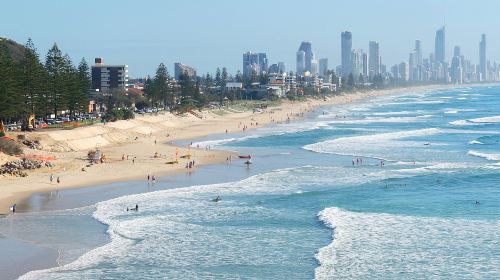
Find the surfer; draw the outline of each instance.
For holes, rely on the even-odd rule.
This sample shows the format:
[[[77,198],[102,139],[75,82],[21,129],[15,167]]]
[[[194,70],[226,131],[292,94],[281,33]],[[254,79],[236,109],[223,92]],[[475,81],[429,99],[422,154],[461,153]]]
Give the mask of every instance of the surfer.
[[[221,199],[219,195],[217,195],[217,196],[214,200],[213,198],[213,202],[219,202]]]
[[[476,200],[475,203],[477,205],[481,204],[480,203],[480,202]]]

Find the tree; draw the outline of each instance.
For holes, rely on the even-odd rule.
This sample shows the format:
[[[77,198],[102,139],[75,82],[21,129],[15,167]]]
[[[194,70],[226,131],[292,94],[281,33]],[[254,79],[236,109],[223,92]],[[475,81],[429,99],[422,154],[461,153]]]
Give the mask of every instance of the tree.
[[[23,97],[23,105],[24,105],[19,113],[25,118],[30,114],[35,113],[39,104],[42,104],[41,100],[44,89],[44,70],[43,66],[40,62],[39,57],[34,46],[33,41],[29,38],[25,46],[23,55],[20,64],[20,69],[21,90]]]
[[[68,109],[71,116],[76,112],[81,112],[86,104],[86,92],[82,91],[80,83],[78,70],[74,67],[70,58],[66,53],[63,57],[62,74],[63,79],[62,84],[61,103],[65,106],[64,109]]]
[[[144,84],[144,96],[146,97],[151,101],[153,97],[153,80],[148,76],[145,81]]]
[[[62,96],[64,64],[64,60],[61,52],[58,47],[56,43],[54,43],[53,47],[49,50],[46,56],[45,67],[47,71],[48,77],[47,114],[50,111],[52,111],[56,117],[59,110],[61,110],[66,106],[63,103]]]
[[[208,88],[212,86],[213,84],[213,79],[211,75],[209,74],[211,73],[207,73],[204,79],[203,80],[203,86],[206,88]]]
[[[235,82],[243,83],[243,77],[240,71],[241,70],[238,70],[235,77]]]
[[[21,86],[16,78],[17,74],[16,69],[18,69],[14,61],[10,56],[8,50],[6,46],[0,43],[0,79],[1,83],[0,90],[0,120],[6,120],[19,117],[19,111],[23,103],[21,92]]]
[[[88,64],[84,58],[83,57],[78,66],[78,76],[80,91],[84,92],[87,96],[89,94],[91,87],[91,77],[89,68]]]
[[[179,78],[180,91],[179,98],[179,103],[182,109],[184,110],[188,110],[194,107],[196,102],[195,98],[199,95],[199,89],[197,93],[197,88],[193,82],[192,78],[186,73],[182,73]]]
[[[268,82],[268,76],[264,73],[263,73],[259,75],[259,83],[262,85],[266,85]]]
[[[170,82],[171,84],[171,79],[169,75],[168,71],[166,67],[163,63],[160,63],[156,71],[153,84],[152,98],[153,104],[157,105],[157,103],[162,102],[165,107],[171,106],[175,103],[175,98],[171,89]]]
[[[216,86],[221,87],[222,87],[222,80],[220,68],[218,67],[216,71],[215,78],[215,82]]]
[[[226,67],[223,67],[222,70],[221,78],[221,82],[220,86],[224,88],[226,85],[229,79],[228,74]]]

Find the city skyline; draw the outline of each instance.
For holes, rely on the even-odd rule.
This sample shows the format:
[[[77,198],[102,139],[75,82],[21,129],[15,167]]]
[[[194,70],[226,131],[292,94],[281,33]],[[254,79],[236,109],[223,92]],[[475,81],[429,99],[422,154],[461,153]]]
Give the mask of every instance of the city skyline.
[[[387,8],[368,1],[361,1],[365,8],[352,19],[343,13],[349,6],[345,3],[333,3],[318,0],[316,16],[305,16],[306,20],[314,24],[306,26],[291,19],[303,10],[287,5],[287,16],[278,16],[275,20],[281,24],[271,25],[260,22],[266,15],[256,15],[250,23],[240,19],[243,4],[224,1],[208,4],[189,1],[175,5],[175,11],[171,10],[172,2],[149,1],[140,6],[132,1],[120,1],[117,7],[115,0],[102,3],[93,0],[85,3],[59,3],[58,11],[50,10],[51,5],[29,2],[33,9],[17,13],[26,1],[4,3],[5,8],[11,11],[0,19],[1,26],[10,26],[0,36],[24,43],[31,36],[42,57],[55,41],[75,62],[84,57],[90,62],[96,57],[105,57],[109,63],[129,65],[131,76],[152,75],[160,62],[165,63],[171,73],[175,62],[181,62],[196,68],[200,75],[207,72],[213,73],[217,67],[227,67],[230,74],[241,70],[241,54],[247,51],[266,52],[270,63],[284,62],[290,70],[295,68],[297,45],[304,40],[313,42],[316,57],[328,58],[330,70],[341,64],[340,32],[348,30],[353,33],[352,49],[368,50],[369,41],[381,42],[380,55],[384,60],[383,64],[389,66],[407,60],[408,54],[413,48],[413,42],[418,39],[422,42],[422,54],[425,58],[434,51],[434,39],[436,30],[443,26],[446,15],[446,39],[445,60],[452,62],[453,46],[459,45],[463,54],[478,64],[479,42],[483,33],[488,34],[488,60],[499,61],[500,55],[494,52],[500,44],[500,39],[495,37],[494,11],[500,7],[500,3],[493,1],[469,3],[465,1],[459,5],[449,2],[421,1],[418,6],[395,2]],[[113,33],[99,34],[95,31],[103,22],[91,20],[101,13],[94,10],[98,3],[104,11],[114,8],[117,14],[104,13],[107,17],[117,18],[119,14],[125,15],[122,28]],[[284,1],[256,1],[254,5],[261,5],[270,11]],[[139,13],[140,9],[149,5],[159,8],[147,10],[152,14],[147,17]],[[181,25],[175,23],[183,19],[189,9],[193,22],[187,21]],[[38,24],[14,25],[7,23],[19,20]],[[112,28],[113,20],[104,23],[104,28]],[[367,26],[359,23],[360,19],[374,23]],[[190,10],[194,2],[203,8]],[[156,26],[165,26],[159,33]],[[200,52],[199,40],[204,43]],[[317,24],[331,28],[317,28]],[[464,17],[476,19],[463,21]],[[209,27],[204,27],[204,22],[210,23]],[[214,16],[220,13],[222,18]],[[232,26],[235,21],[237,26]]]

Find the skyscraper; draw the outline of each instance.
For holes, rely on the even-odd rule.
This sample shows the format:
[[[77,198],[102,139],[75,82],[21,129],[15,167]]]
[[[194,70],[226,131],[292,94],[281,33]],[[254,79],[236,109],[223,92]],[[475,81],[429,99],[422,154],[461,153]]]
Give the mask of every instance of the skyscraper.
[[[482,34],[481,39],[479,46],[479,72],[481,75],[481,81],[485,81],[488,79],[487,74],[487,66],[486,47],[486,34]]]
[[[420,77],[417,64],[417,53],[414,49],[410,54],[409,59],[409,70],[408,75],[409,73],[408,79],[411,81],[419,81],[420,79]]]
[[[326,77],[326,74],[328,70],[328,58],[323,58],[319,59],[319,76],[322,77]]]
[[[380,74],[380,56],[379,43],[374,41],[370,41],[369,44],[369,77],[372,78],[375,76]]]
[[[362,74],[364,77],[368,77],[369,75],[369,71],[368,67],[369,67],[368,55],[367,53],[363,53],[362,60],[363,67],[362,68]]]
[[[267,74],[268,70],[268,63],[267,54],[265,53],[258,53],[259,63],[260,72],[259,74],[266,72]]]
[[[266,53],[259,53],[247,52],[243,54],[243,76],[247,76],[245,77],[251,76],[254,71],[259,74],[263,73],[268,71],[267,67],[268,67],[267,57]]]
[[[303,51],[298,51],[296,55],[296,69],[297,75],[303,75],[305,71],[305,52]]]
[[[445,27],[443,26],[442,28],[436,31],[435,44],[435,59],[437,63],[444,63],[445,61]]]
[[[460,47],[455,45],[454,50],[454,55],[452,59],[451,66],[451,73],[450,71],[451,81],[454,83],[460,84],[463,83],[463,75],[462,62],[462,58],[460,55]]]
[[[341,75],[347,77],[351,72],[351,63],[352,41],[352,33],[348,31],[346,31],[341,33],[341,61],[342,71]]]
[[[312,50],[312,46],[311,42],[307,41],[303,41],[300,46],[299,49],[299,51],[303,51],[305,55],[305,71],[307,71],[311,72],[312,70],[312,61],[315,59],[314,54]]]
[[[415,40],[415,46],[416,58],[417,66],[421,67],[422,65],[422,56],[421,41],[419,40]]]
[[[460,48],[459,46],[455,46],[454,49],[454,55],[452,56],[456,57],[460,56],[461,50],[460,52]]]
[[[318,68],[319,64],[318,60],[314,59],[311,62],[311,69],[310,74],[311,76],[315,76],[318,75]]]
[[[363,68],[363,50],[359,49],[353,49],[351,55],[351,60],[350,64],[351,66],[351,70],[350,74],[352,73],[354,80],[358,80],[359,76],[362,72]]]
[[[284,62],[280,62],[278,63],[279,73],[285,73],[286,71],[286,67]]]

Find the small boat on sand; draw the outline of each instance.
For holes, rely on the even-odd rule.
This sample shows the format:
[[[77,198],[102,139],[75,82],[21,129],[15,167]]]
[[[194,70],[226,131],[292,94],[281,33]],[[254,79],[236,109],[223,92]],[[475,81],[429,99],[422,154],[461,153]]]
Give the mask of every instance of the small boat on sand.
[[[242,159],[249,159],[252,157],[249,155],[239,155],[238,157]]]

